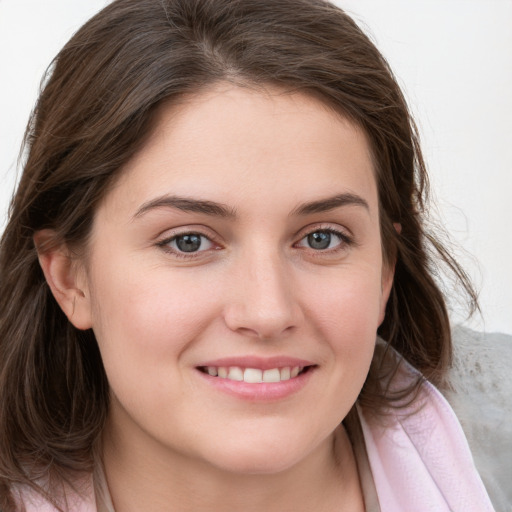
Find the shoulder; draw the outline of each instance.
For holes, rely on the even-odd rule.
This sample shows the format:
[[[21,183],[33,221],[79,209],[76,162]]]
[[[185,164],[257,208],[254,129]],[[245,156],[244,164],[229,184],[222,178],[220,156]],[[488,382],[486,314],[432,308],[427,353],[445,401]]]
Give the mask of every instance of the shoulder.
[[[453,331],[454,356],[453,365],[449,372],[446,387],[441,390],[458,417],[468,441],[476,466],[497,510],[505,510],[512,502],[512,488],[509,483],[512,473],[512,414],[512,336],[496,333],[481,333],[457,326]]]
[[[358,409],[369,461],[381,507],[387,510],[414,510],[418,512],[460,510],[475,512],[492,511],[493,507],[476,469],[463,431],[449,403],[431,383],[422,378],[418,371],[401,358],[393,351],[389,351],[391,356],[398,358],[398,368],[385,387],[388,393],[403,396],[403,390],[410,388],[411,384],[418,383],[413,397],[406,395],[402,403],[398,402],[383,415],[376,416],[362,406]]]

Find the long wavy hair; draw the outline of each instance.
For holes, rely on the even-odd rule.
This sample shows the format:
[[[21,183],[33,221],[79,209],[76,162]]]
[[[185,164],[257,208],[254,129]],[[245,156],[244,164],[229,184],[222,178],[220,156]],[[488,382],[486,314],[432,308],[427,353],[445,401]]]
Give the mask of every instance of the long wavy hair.
[[[6,512],[15,508],[9,489],[17,485],[30,485],[57,504],[50,484],[69,474],[92,470],[92,448],[101,434],[109,409],[109,386],[93,332],[74,329],[58,306],[42,274],[33,240],[34,232],[50,227],[55,233],[55,241],[79,249],[85,247],[95,210],[124,165],[143,144],[159,106],[201,91],[219,81],[251,86],[270,85],[316,97],[363,129],[370,143],[378,188],[384,260],[396,262],[394,283],[379,334],[425,376],[437,383],[451,361],[450,327],[444,298],[436,282],[437,262],[447,266],[468,293],[469,302],[477,303],[475,293],[462,269],[435,236],[426,231],[424,217],[429,185],[416,129],[400,89],[383,56],[349,16],[336,7],[322,0],[116,0],[87,22],[62,49],[50,67],[26,132],[24,171],[10,206],[8,223],[0,244],[0,508]],[[378,413],[393,403],[381,384],[382,366],[374,363],[358,400]],[[398,234],[392,223],[400,223],[402,231]]]

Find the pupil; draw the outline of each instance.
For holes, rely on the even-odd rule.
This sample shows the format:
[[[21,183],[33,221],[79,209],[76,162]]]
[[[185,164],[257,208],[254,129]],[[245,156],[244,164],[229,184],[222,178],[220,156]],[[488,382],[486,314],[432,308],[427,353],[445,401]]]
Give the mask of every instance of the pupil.
[[[189,235],[185,235],[179,236],[176,240],[176,244],[180,251],[185,252],[192,252],[196,251],[200,248],[201,244],[201,236],[193,234]]]
[[[322,232],[316,232],[308,235],[308,242],[311,248],[322,250],[327,249],[329,246],[331,241],[331,237],[330,233]]]

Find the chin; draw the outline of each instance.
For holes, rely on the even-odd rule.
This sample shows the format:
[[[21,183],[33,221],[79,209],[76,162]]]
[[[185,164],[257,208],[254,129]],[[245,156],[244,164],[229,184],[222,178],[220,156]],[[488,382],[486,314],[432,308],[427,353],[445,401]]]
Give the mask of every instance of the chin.
[[[270,439],[265,439],[259,436],[244,441],[232,442],[228,445],[224,444],[221,449],[209,457],[210,461],[220,469],[230,472],[240,474],[253,475],[257,474],[264,475],[276,474],[287,470],[294,466],[307,457],[310,451],[314,451],[315,446],[302,442],[298,439],[292,440],[288,435],[286,440],[282,437]],[[306,446],[310,446],[310,450],[306,450]]]
[[[300,458],[290,457],[277,457],[262,453],[255,454],[253,453],[240,453],[232,455],[234,457],[226,457],[221,461],[216,461],[216,466],[225,471],[242,475],[270,475],[279,473],[288,470],[296,464]]]

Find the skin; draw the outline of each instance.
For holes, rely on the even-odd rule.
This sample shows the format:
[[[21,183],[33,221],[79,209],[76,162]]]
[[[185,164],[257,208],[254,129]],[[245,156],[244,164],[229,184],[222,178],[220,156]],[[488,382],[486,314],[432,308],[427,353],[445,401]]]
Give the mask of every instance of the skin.
[[[222,84],[177,106],[163,106],[147,144],[127,165],[97,211],[85,262],[79,267],[71,264],[64,247],[40,256],[47,279],[64,311],[76,327],[94,329],[111,388],[111,411],[104,437],[104,466],[116,511],[171,510],[364,510],[351,444],[340,424],[353,405],[363,385],[373,354],[377,327],[381,324],[392,281],[392,269],[383,267],[376,184],[368,142],[361,130],[311,97],[274,90],[253,90]],[[314,366],[304,387],[282,399],[253,401],[226,394],[210,384],[196,367],[203,362],[225,357],[256,356],[264,358],[283,355],[309,360]],[[167,204],[169,196],[222,204],[224,216],[212,211],[188,211],[191,203]],[[177,244],[185,233],[202,234],[200,250],[182,255]],[[311,232],[330,236],[329,249],[311,248]],[[303,206],[316,202],[316,210]]]

